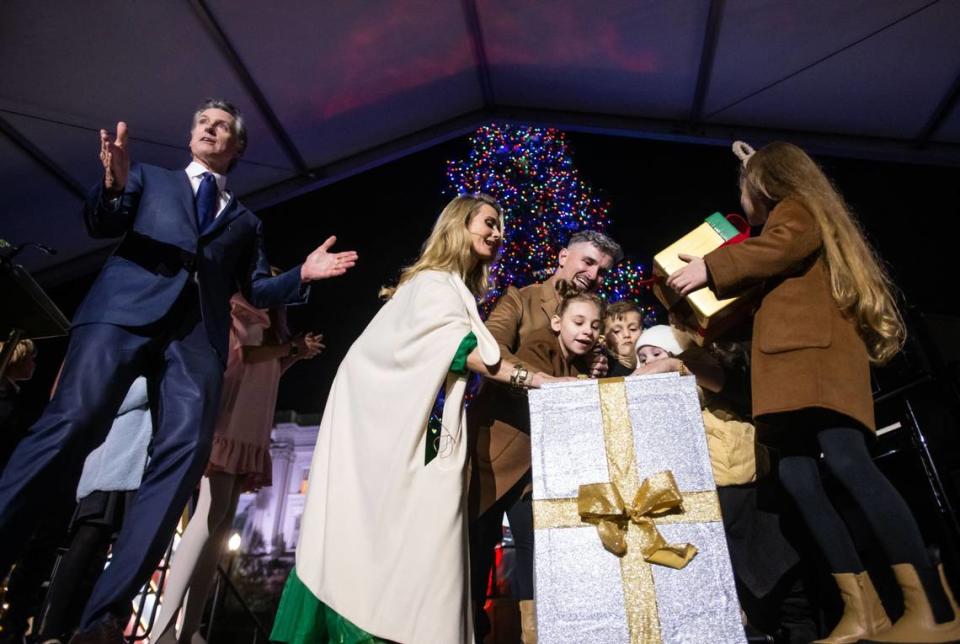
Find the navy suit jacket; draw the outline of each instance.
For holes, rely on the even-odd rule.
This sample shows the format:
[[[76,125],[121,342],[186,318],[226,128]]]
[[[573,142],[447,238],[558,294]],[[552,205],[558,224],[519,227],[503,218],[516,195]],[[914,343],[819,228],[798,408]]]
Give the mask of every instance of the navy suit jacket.
[[[171,309],[189,279],[196,273],[201,310],[208,337],[222,360],[226,358],[230,323],[229,298],[239,289],[255,307],[262,308],[304,302],[306,293],[301,284],[298,266],[272,279],[263,247],[262,222],[234,197],[204,232],[198,230],[193,189],[185,170],[171,170],[143,164],[132,166],[124,193],[117,204],[105,198],[101,184],[90,192],[84,211],[84,220],[89,233],[96,238],[124,237],[109,258],[74,317],[73,324],[107,323],[124,326],[140,327],[158,321]]]

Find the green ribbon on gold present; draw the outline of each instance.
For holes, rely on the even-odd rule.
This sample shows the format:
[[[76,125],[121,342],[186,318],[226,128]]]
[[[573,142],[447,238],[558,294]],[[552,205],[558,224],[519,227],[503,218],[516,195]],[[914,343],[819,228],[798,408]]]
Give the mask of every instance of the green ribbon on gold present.
[[[630,419],[624,378],[608,378],[598,381],[605,448],[610,482],[580,485],[578,498],[533,500],[534,530],[595,525],[604,548],[620,558],[621,580],[624,594],[627,624],[632,644],[657,644],[661,642],[659,618],[652,564],[681,569],[696,556],[697,550],[693,544],[668,544],[657,528],[657,524],[710,522],[722,520],[716,491],[681,493],[670,471],[660,472],[640,481],[635,462],[633,431]],[[624,496],[634,499],[628,507],[623,502]]]

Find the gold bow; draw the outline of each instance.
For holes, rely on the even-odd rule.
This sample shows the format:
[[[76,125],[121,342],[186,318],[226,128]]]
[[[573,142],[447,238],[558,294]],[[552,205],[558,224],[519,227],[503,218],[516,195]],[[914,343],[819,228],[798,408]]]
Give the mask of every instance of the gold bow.
[[[604,548],[618,557],[623,557],[627,552],[626,536],[629,523],[634,523],[639,530],[641,550],[645,561],[677,569],[685,567],[697,553],[697,548],[690,543],[668,544],[657,528],[652,517],[683,511],[681,494],[671,471],[667,470],[655,474],[642,481],[630,506],[626,508],[619,490],[614,483],[599,483],[580,485],[577,503],[581,521],[595,525]]]

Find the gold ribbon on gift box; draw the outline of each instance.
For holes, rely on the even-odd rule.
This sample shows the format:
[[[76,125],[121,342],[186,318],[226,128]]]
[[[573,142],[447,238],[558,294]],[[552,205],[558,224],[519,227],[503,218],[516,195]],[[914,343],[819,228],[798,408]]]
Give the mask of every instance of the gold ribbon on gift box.
[[[678,523],[701,523],[721,520],[716,491],[681,494],[670,471],[659,472],[640,482],[635,463],[633,435],[624,380],[620,377],[599,380],[599,388],[605,448],[611,482],[581,485],[578,498],[534,500],[534,529],[581,527],[585,524],[595,524],[604,548],[619,557],[628,628],[631,644],[657,644],[661,642],[659,617],[651,563],[681,569],[696,555],[696,547],[690,544],[667,544],[655,524]],[[632,493],[633,502],[626,507],[622,499]]]

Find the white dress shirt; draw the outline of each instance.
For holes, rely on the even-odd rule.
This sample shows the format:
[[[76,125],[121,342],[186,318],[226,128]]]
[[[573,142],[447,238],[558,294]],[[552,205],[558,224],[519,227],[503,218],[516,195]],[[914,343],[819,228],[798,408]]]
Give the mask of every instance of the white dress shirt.
[[[196,161],[192,161],[185,170],[187,174],[191,184],[194,196],[196,195],[204,173],[210,172],[215,178],[218,188],[218,208],[216,213],[214,219],[220,215],[229,202],[231,197],[230,193],[226,189],[227,177],[210,170],[200,163]]]

